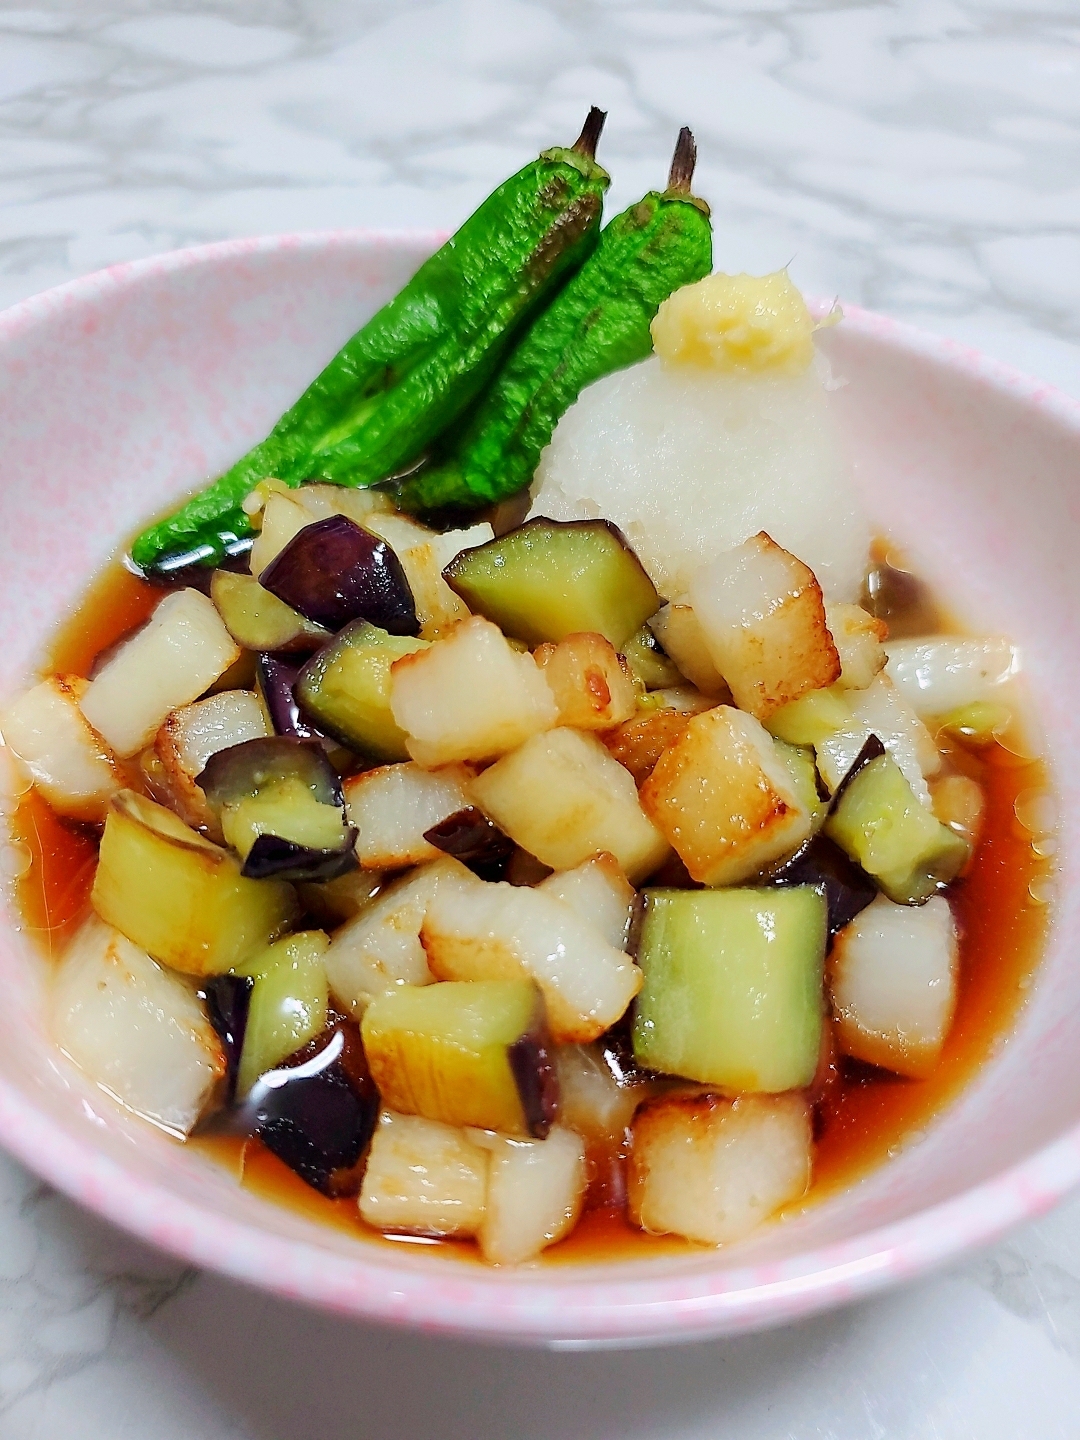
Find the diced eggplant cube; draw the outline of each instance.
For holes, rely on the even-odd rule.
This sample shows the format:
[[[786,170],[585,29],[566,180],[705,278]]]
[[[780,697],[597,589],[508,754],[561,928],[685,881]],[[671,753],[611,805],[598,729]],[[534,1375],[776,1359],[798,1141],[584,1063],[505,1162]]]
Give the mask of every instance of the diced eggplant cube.
[[[482,772],[468,788],[472,800],[522,848],[555,870],[569,870],[603,851],[614,855],[633,884],[657,869],[670,851],[666,840],[643,810],[632,778],[596,737],[561,727],[536,736]]]
[[[956,928],[948,902],[939,895],[920,907],[896,904],[881,895],[838,934],[829,961],[829,978],[836,1032],[842,1050],[848,1055],[906,1076],[922,1078],[934,1071],[955,1012],[958,956]]]
[[[348,817],[358,833],[356,849],[360,864],[366,868],[388,870],[404,868],[438,858],[445,848],[431,844],[424,833],[468,806],[465,788],[473,772],[460,765],[429,772],[413,762],[377,767],[352,777],[343,784]]]
[[[424,649],[428,641],[391,635],[362,619],[347,627],[306,664],[293,689],[302,711],[320,730],[367,759],[383,764],[409,759],[405,733],[396,722],[391,711],[391,669],[396,660]]]
[[[415,870],[381,891],[334,933],[325,961],[331,989],[339,1005],[359,1021],[370,1000],[397,986],[421,986],[433,981],[419,937],[427,907],[438,886],[446,879],[469,874],[455,861],[446,857]]]
[[[635,1059],[644,1067],[717,1087],[726,1093],[775,1092],[809,1086],[817,1067],[823,1015],[823,974],[826,939],[826,903],[821,894],[810,886],[785,889],[648,890],[637,957],[645,982],[635,1008],[633,1039]]]
[[[239,963],[236,972],[250,977],[254,983],[248,1013],[238,1077],[238,1092],[246,1094],[261,1075],[277,1066],[319,1034],[326,1025],[328,1006],[328,983],[324,959],[330,941],[321,930],[299,932],[283,938]]]
[[[840,675],[840,660],[826,623],[822,592],[812,571],[762,532],[698,570],[691,583],[690,600],[714,662],[730,689],[737,705],[763,720],[779,708],[812,690],[831,685]]]
[[[214,572],[211,582],[210,595],[232,637],[245,649],[258,652],[311,654],[330,638],[330,631],[291,608],[264,587],[254,575],[235,573],[220,569]]]
[[[615,857],[607,853],[602,853],[569,870],[554,873],[540,883],[538,890],[566,903],[579,917],[597,930],[611,947],[618,951],[626,951],[636,893]]]
[[[618,528],[603,520],[560,522],[539,517],[484,545],[467,550],[445,567],[445,578],[473,611],[495,622],[504,632],[533,646],[548,641],[557,642],[576,632],[597,632],[619,649],[660,606],[654,585]]]
[[[475,1236],[483,1220],[486,1201],[488,1153],[470,1139],[466,1130],[418,1116],[383,1110],[373,1138],[359,1198],[360,1215],[370,1225],[381,1231],[442,1237],[467,1238]]]
[[[394,721],[406,734],[409,754],[427,769],[463,761],[487,761],[516,748],[534,734],[552,727],[557,719],[557,706],[551,690],[531,655],[517,652],[494,624],[477,616],[456,625],[450,633],[424,650],[405,657],[393,665],[390,698]]]
[[[642,985],[642,976],[627,954],[609,945],[601,933],[567,904],[542,890],[501,883],[485,883],[465,876],[441,883],[428,905],[420,936],[433,974],[441,980],[466,981],[532,978],[543,993],[550,1032],[558,1043],[595,1040],[621,1017]]]
[[[744,1095],[732,1101],[714,1095],[674,1096],[645,1103],[635,1116],[628,1188],[629,1210],[634,1221],[651,1234],[677,1234],[708,1245],[728,1244],[746,1237],[784,1205],[800,1199],[810,1183],[812,1163],[811,1109],[802,1094]]]
[[[309,620],[334,632],[356,619],[364,619],[394,635],[415,636],[420,632],[413,597],[400,561],[391,546],[347,517],[335,514],[305,527],[291,539],[260,574],[258,583]]]
[[[380,1099],[369,1070],[357,1027],[349,1022],[339,1022],[326,1029],[258,1082],[248,1099],[255,1112],[255,1132],[264,1145],[312,1187],[333,1198],[357,1195],[361,1184],[364,1155],[378,1121]]]
[[[165,596],[146,625],[119,647],[91,682],[79,703],[87,720],[121,758],[133,755],[149,743],[170,711],[196,700],[240,657],[240,651],[210,599],[192,588]]]
[[[644,625],[625,642],[619,652],[638,693],[679,686],[686,683],[686,678],[663,649],[649,625]]]
[[[0,717],[4,743],[29,772],[35,787],[55,812],[79,821],[100,822],[104,817],[111,797],[126,783],[112,749],[86,720],[79,703],[90,683],[76,675],[54,675],[35,686],[5,709]]]
[[[219,825],[197,781],[213,754],[251,740],[266,737],[271,733],[266,714],[256,694],[246,690],[225,690],[171,712],[165,719],[154,741],[154,752],[157,762],[152,779],[155,796],[175,809],[183,820],[194,828],[205,828],[214,840],[222,839]]]
[[[387,1108],[458,1126],[471,1125],[521,1137],[545,1137],[557,1111],[558,1093],[539,991],[526,980],[493,980],[398,988],[374,999],[364,1014],[361,1033],[373,1077]]]
[[[130,791],[121,791],[111,802],[102,839],[91,901],[99,916],[162,962],[192,975],[222,974],[281,933],[297,914],[297,902],[291,886],[282,882],[245,879],[236,857],[191,831],[169,810]]]
[[[825,826],[825,833],[875,880],[888,897],[902,904],[918,904],[957,876],[970,858],[971,848],[965,838],[942,823],[917,800],[905,776],[890,755],[880,755],[863,766],[839,791]]]
[[[766,727],[774,737],[787,743],[800,746],[816,746],[836,732],[852,729],[854,722],[854,714],[843,690],[837,685],[812,691],[775,711],[767,720]]]
[[[637,693],[632,674],[609,641],[597,634],[571,634],[557,644],[549,643],[539,647],[533,654],[556,698],[559,725],[585,730],[606,730],[629,719],[637,709]]]
[[[754,716],[724,705],[694,717],[659,759],[640,794],[643,808],[679,855],[693,879],[708,885],[731,885],[757,874],[770,862],[797,849],[811,834],[812,816],[776,743]]]
[[[228,843],[240,854],[246,877],[300,880],[332,879],[356,866],[356,831],[347,822],[339,779],[318,742],[274,736],[249,741],[215,753],[197,779]]]
[[[62,961],[50,994],[52,1032],[61,1049],[97,1084],[132,1109],[182,1137],[189,1133],[227,1070],[222,1046],[191,986],[155,962],[142,948],[96,917],[91,917],[77,934]]]
[[[587,1178],[583,1140],[576,1133],[562,1126],[555,1126],[543,1141],[524,1142],[497,1134],[474,1135],[477,1142],[490,1150],[486,1206],[478,1237],[481,1253],[486,1262],[498,1265],[522,1264],[573,1231],[584,1204]]]

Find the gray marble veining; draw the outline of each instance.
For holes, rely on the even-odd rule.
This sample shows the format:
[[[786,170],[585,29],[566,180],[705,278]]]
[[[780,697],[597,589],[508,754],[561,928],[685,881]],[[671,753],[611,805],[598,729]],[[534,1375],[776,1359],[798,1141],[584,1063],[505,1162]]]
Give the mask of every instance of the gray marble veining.
[[[702,151],[698,185],[715,206],[719,265],[761,271],[787,263],[804,289],[872,306],[969,342],[1080,395],[1080,3],[1076,0],[284,0],[64,0],[27,6],[0,1],[0,305],[99,267],[178,246],[257,232],[361,226],[450,227],[539,145],[574,136],[589,102],[611,110],[603,151],[619,205],[662,178],[679,124],[693,125]],[[422,1435],[560,1440],[776,1440],[1069,1440],[1080,1433],[1080,1201],[947,1275],[791,1331],[675,1352],[591,1356],[505,1353],[373,1330],[301,1311],[151,1253],[0,1161],[0,1437],[4,1440],[175,1440],[401,1440]]]

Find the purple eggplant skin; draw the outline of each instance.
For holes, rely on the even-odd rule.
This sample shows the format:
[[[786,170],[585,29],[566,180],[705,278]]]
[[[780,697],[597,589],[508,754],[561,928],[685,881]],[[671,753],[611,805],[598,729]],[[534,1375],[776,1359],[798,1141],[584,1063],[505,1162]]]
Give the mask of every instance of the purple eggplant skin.
[[[314,1189],[334,1198],[358,1194],[368,1147],[378,1119],[381,1098],[369,1072],[358,1027],[351,1021],[336,1018],[319,1036],[257,1082],[250,1095],[254,1106],[254,1132],[265,1146]]]
[[[362,618],[394,635],[417,636],[420,628],[413,596],[402,566],[394,551],[382,540],[344,516],[332,515],[303,528],[259,575],[261,585],[307,618],[336,633],[352,620]]]
[[[557,1117],[559,1104],[559,1089],[557,1073],[552,1056],[552,1046],[544,1028],[540,1027],[518,1038],[508,1049],[508,1060],[517,1088],[529,1133],[536,1139],[545,1140]]]
[[[224,1103],[231,1106],[235,1098],[237,1078],[254,981],[250,976],[224,974],[212,977],[204,984],[199,992],[204,1002],[210,1022],[221,1042],[226,1060]]]
[[[424,839],[436,848],[457,859],[483,880],[498,881],[504,878],[508,863],[515,850],[515,843],[475,807],[466,807],[424,832]]]
[[[300,740],[319,740],[326,738],[304,718],[293,692],[293,686],[302,668],[300,664],[292,664],[271,654],[259,654],[256,663],[256,682],[276,734]]]
[[[312,848],[268,833],[259,835],[243,863],[241,874],[247,878],[288,880],[297,882],[318,883],[333,880],[357,868],[358,862],[355,847],[359,831],[351,826],[346,828],[341,846],[329,850]]]
[[[767,883],[785,886],[808,885],[821,889],[826,899],[829,941],[872,902],[878,892],[876,884],[870,876],[842,850],[824,835],[818,834],[780,868],[770,876]]]
[[[196,784],[205,792],[209,805],[217,812],[226,804],[255,794],[260,787],[288,777],[299,776],[309,787],[317,803],[339,807],[344,815],[344,800],[340,778],[317,741],[276,735],[256,738],[216,752],[196,779]]]

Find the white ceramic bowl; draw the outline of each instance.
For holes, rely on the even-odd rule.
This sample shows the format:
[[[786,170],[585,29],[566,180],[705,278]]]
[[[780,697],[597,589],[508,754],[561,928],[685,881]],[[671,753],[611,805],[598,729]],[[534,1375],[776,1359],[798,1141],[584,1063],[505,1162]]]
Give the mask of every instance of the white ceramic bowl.
[[[333,1310],[434,1330],[525,1341],[588,1344],[672,1340],[750,1330],[837,1304],[922,1272],[1044,1210],[1080,1179],[1080,873],[1080,629],[1080,406],[971,352],[855,309],[824,341],[847,384],[836,397],[871,515],[908,550],[920,570],[984,629],[1004,631],[1021,645],[1055,770],[1062,814],[1060,900],[1044,968],[1013,1039],[921,1143],[850,1190],[734,1249],[588,1267],[546,1266],[501,1274],[411,1248],[378,1246],[314,1224],[239,1189],[221,1169],[122,1112],[61,1060],[43,1034],[40,1000],[43,966],[9,919],[0,929],[0,1141],[43,1177],[123,1227],[198,1264]],[[405,281],[438,236],[348,233],[230,242],[118,267],[35,298],[0,316],[0,535],[0,697],[23,684],[47,635],[122,537],[254,443],[356,326]]]

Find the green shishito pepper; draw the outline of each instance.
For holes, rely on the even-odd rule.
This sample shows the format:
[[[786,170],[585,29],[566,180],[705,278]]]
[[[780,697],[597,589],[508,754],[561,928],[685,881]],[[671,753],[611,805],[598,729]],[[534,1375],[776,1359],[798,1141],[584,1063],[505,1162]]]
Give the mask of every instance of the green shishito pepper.
[[[595,251],[549,306],[533,322],[462,426],[448,456],[391,487],[397,505],[417,513],[472,509],[507,498],[527,486],[560,418],[587,385],[652,353],[650,326],[661,303],[675,290],[711,273],[712,239],[708,205],[690,192],[697,151],[691,132],[684,127],[679,136],[666,191],[651,193],[607,224]]]
[[[593,108],[574,147],[549,149],[498,188],[395,297],[349,340],[265,439],[208,488],[167,519],[141,533],[131,551],[139,567],[167,569],[181,561],[214,564],[251,530],[241,502],[260,480],[272,476],[294,487],[310,479],[362,487],[406,469],[473,401],[490,378],[515,332],[551,292],[581,265],[597,244],[603,198],[610,179],[593,157],[606,114]]]

